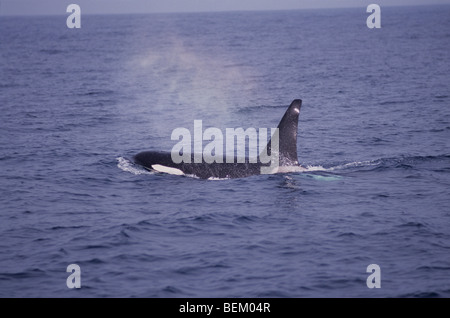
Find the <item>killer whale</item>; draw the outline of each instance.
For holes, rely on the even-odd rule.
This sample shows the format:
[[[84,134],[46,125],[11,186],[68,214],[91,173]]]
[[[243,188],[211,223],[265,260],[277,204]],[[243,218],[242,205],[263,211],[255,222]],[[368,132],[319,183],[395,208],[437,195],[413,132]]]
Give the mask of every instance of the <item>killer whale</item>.
[[[244,162],[240,163],[236,160],[229,163],[225,160],[221,163],[214,162],[209,164],[203,160],[201,163],[195,163],[193,159],[190,163],[183,162],[179,163],[174,163],[170,152],[145,151],[137,154],[133,158],[135,163],[148,169],[172,174],[183,175],[192,175],[202,179],[217,178],[241,178],[261,174],[261,168],[268,165],[261,161],[259,155],[256,163],[251,162],[247,157]],[[298,171],[302,169],[298,164],[297,145],[297,140],[298,122],[300,110],[302,103],[302,99],[294,99],[287,109],[278,126],[278,145],[279,167],[272,173],[281,172]],[[267,145],[265,150],[269,155],[272,150],[271,139]]]

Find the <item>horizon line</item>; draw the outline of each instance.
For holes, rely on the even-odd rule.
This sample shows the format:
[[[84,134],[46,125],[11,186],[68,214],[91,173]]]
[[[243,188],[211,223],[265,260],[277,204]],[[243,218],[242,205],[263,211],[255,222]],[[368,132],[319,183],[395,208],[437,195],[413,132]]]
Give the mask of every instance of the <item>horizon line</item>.
[[[89,16],[100,15],[141,15],[164,14],[185,14],[208,13],[233,13],[244,12],[248,13],[253,12],[278,12],[310,10],[330,10],[349,9],[368,8],[364,5],[362,6],[348,6],[326,7],[311,7],[301,8],[279,9],[242,9],[220,10],[200,10],[192,11],[188,10],[180,11],[158,11],[136,12],[132,11],[128,12],[93,12],[83,13],[81,14]],[[66,16],[68,12],[60,13],[26,13],[22,14],[10,13],[4,13],[0,11],[0,17],[30,17],[34,16],[39,17],[53,16],[51,17],[62,16]],[[418,7],[441,6],[450,6],[450,3],[429,3],[425,4],[398,4],[392,5],[388,4],[381,6],[384,7],[394,8],[409,7]]]

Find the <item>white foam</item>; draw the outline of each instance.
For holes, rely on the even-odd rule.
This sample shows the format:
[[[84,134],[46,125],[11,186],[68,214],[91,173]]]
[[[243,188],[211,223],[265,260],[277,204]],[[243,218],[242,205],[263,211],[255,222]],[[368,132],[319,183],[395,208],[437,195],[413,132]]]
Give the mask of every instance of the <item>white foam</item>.
[[[119,158],[116,158],[118,162],[117,167],[122,170],[126,172],[129,172],[135,175],[148,174],[154,174],[154,172],[149,171],[143,168],[137,166],[129,160],[125,158],[121,157],[117,157]]]
[[[217,177],[210,177],[206,180],[211,180],[215,181],[220,180],[230,180],[230,178],[228,177],[223,178]]]
[[[327,171],[327,169],[321,166],[313,166],[309,165],[304,167],[302,166],[281,166],[273,173],[288,173],[293,172],[295,173],[300,172],[304,172],[323,171]]]
[[[311,166],[309,165],[305,167],[303,171],[305,172],[322,171],[326,171],[329,169],[323,168],[325,167],[318,165],[320,166]]]
[[[353,162],[340,165],[326,169],[328,171],[339,170],[349,168],[359,167],[368,166],[375,166],[380,164],[380,160],[368,160],[370,161],[365,161]]]

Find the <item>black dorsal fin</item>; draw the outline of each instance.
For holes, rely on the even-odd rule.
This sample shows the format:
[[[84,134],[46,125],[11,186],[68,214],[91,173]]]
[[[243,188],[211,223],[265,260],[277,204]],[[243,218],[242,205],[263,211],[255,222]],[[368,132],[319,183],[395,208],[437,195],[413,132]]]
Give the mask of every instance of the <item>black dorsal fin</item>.
[[[298,124],[299,114],[302,102],[302,99],[295,99],[291,104],[285,113],[280,122],[278,126],[279,139],[279,143],[280,165],[298,165],[297,146],[297,138]],[[271,141],[268,142],[267,149],[267,153],[270,154],[271,148]]]

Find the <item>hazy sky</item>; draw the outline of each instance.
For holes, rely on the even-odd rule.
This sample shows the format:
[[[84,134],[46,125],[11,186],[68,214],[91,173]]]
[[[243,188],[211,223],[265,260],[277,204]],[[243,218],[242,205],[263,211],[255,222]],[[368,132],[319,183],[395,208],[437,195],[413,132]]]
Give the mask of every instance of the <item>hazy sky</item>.
[[[0,0],[0,15],[18,15],[41,14],[66,14],[66,9],[69,4],[74,3],[80,5],[83,14],[134,13],[165,12],[186,12],[209,11],[252,10],[277,10],[311,8],[361,7],[367,7],[370,3],[375,3],[381,6],[406,5],[450,4],[450,0],[371,0],[367,1],[361,0]]]

